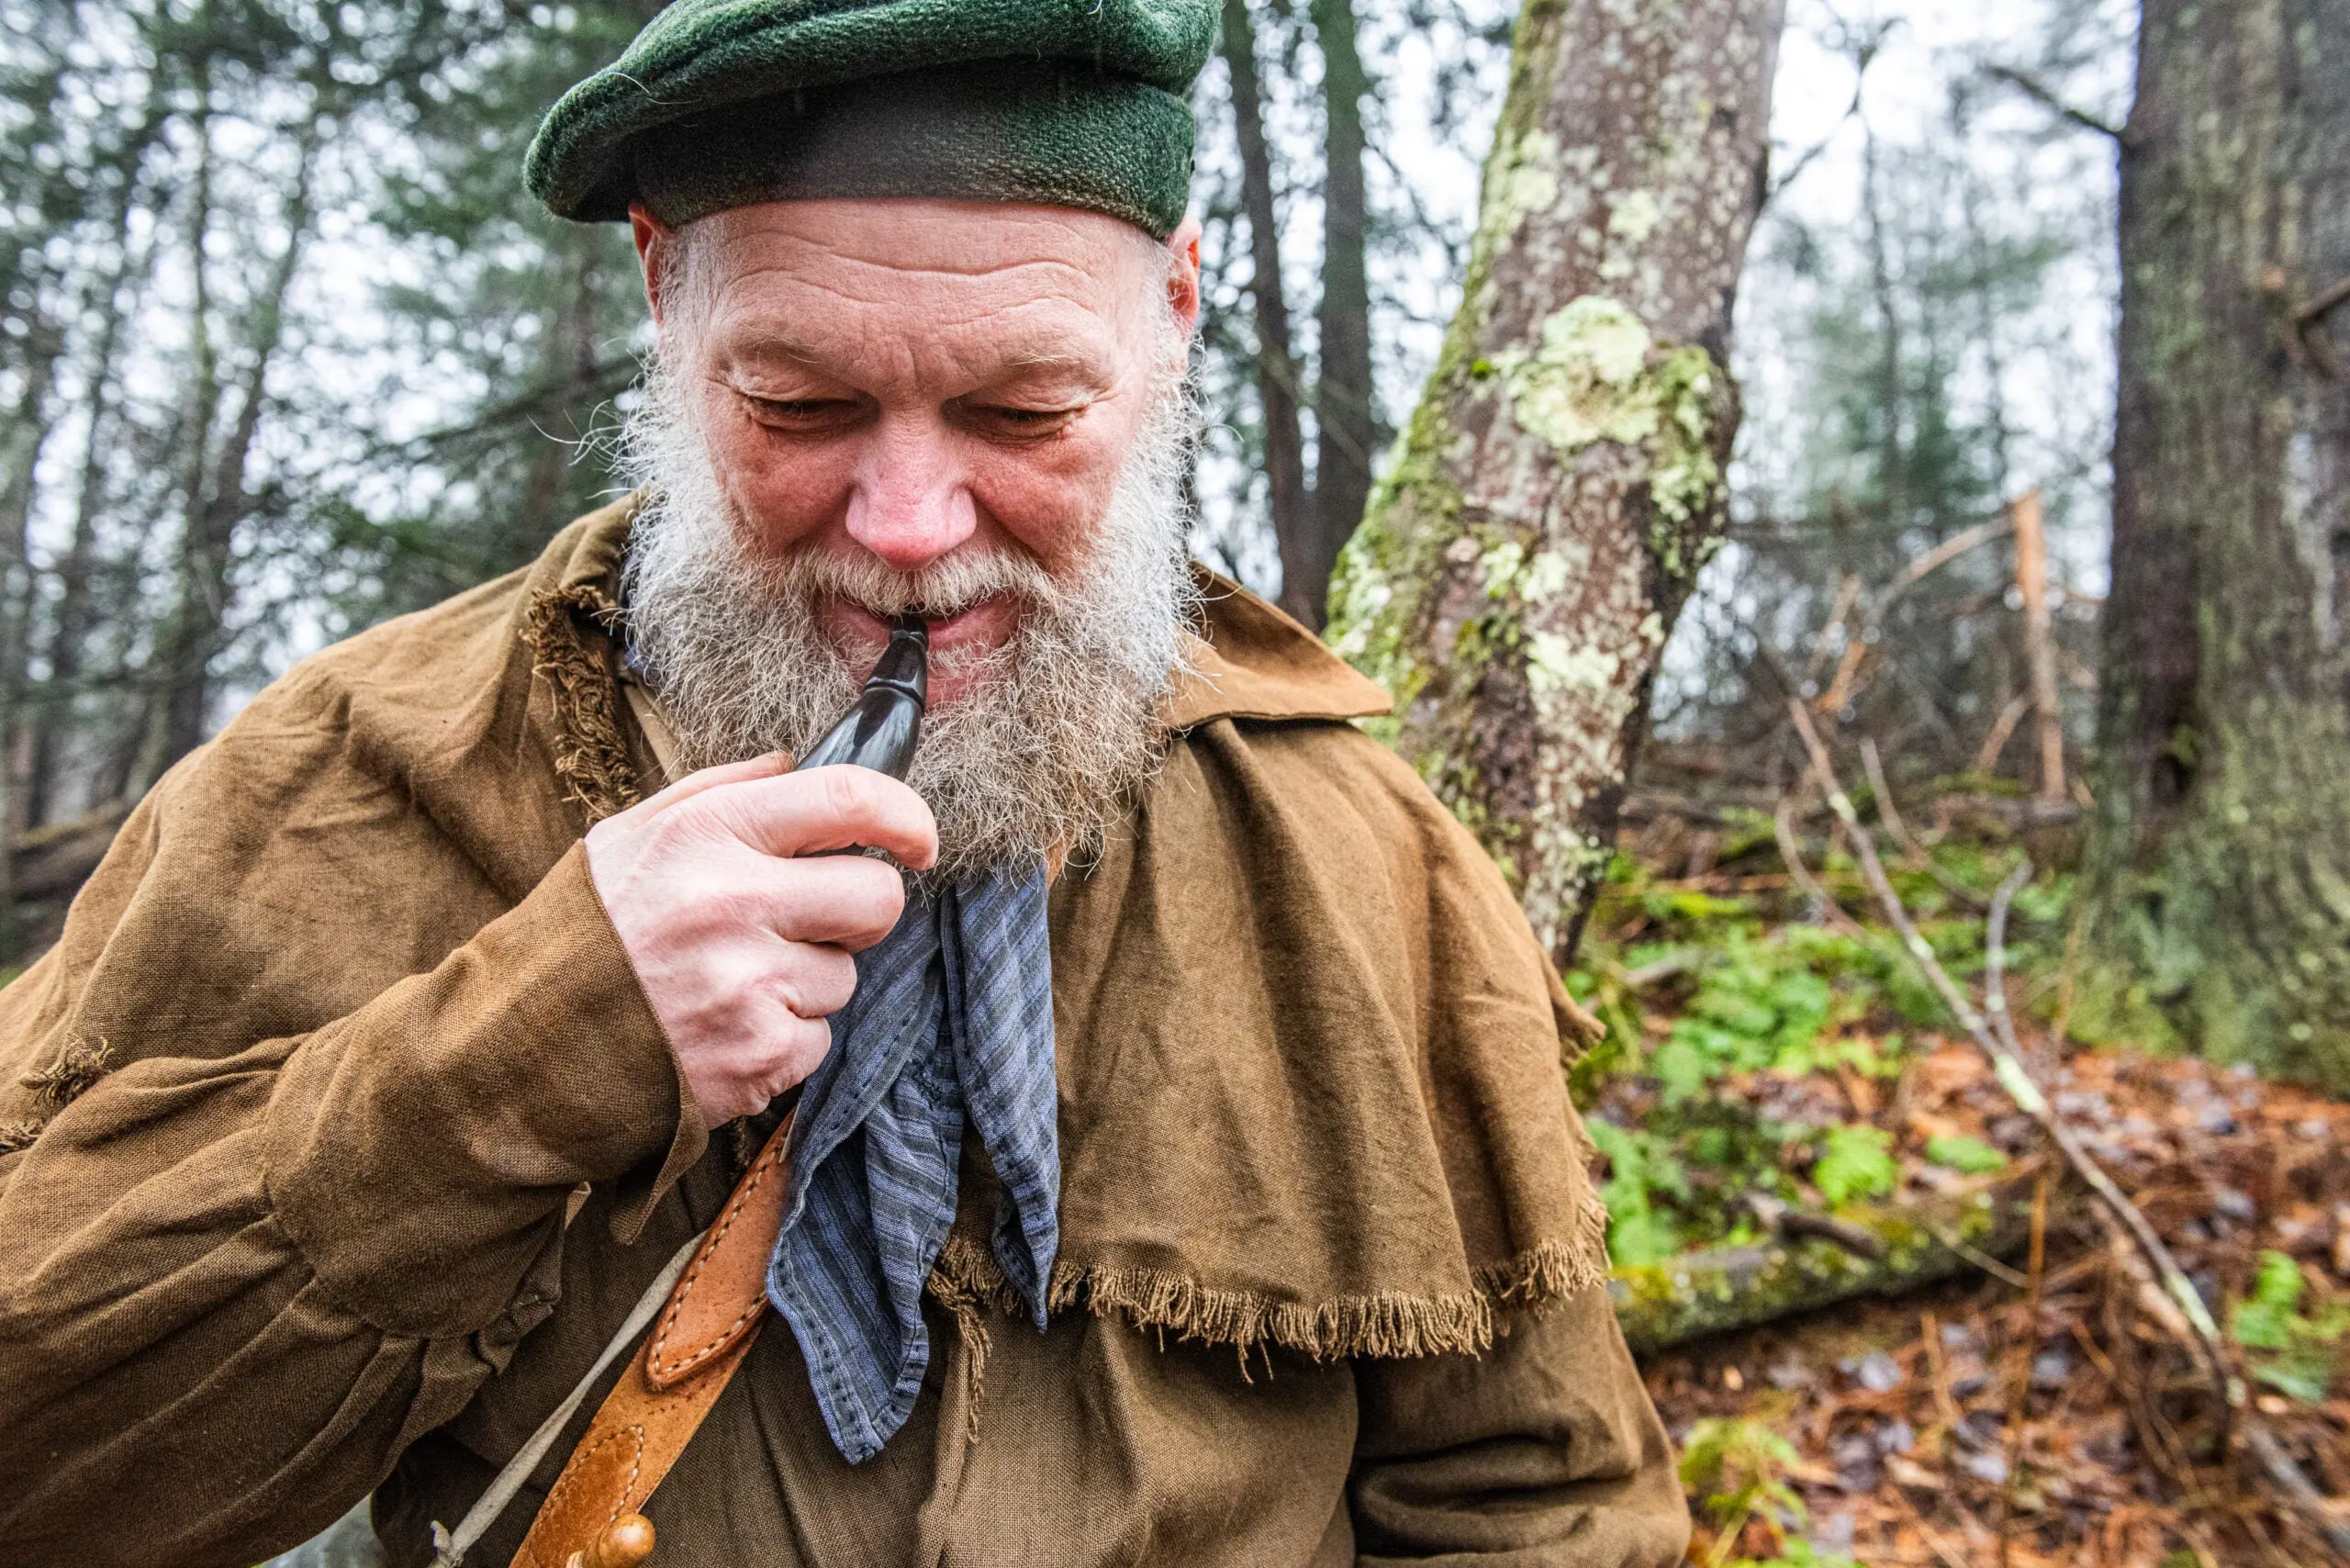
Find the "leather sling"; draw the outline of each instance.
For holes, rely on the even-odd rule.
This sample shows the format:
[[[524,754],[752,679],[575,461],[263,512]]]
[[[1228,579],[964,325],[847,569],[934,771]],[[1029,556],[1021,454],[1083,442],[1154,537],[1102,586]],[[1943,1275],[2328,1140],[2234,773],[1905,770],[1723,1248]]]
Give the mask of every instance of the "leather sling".
[[[668,1299],[643,1346],[602,1404],[560,1473],[512,1561],[512,1568],[569,1568],[575,1558],[633,1563],[643,1552],[602,1543],[608,1557],[596,1557],[600,1539],[641,1512],[747,1354],[766,1316],[765,1275],[788,1199],[788,1137],[792,1118],[786,1115],[744,1176]]]

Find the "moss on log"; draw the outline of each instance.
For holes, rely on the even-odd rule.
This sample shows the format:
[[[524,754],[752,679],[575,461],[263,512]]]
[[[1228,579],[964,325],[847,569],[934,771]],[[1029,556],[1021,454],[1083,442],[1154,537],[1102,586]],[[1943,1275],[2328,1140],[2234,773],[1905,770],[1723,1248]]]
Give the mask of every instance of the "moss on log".
[[[1651,1266],[1617,1268],[1610,1285],[1618,1321],[1635,1352],[1651,1352],[1712,1333],[1744,1328],[1862,1295],[1888,1294],[1937,1282],[1977,1266],[1975,1258],[2011,1253],[2028,1238],[2030,1201],[2028,1182],[2011,1179],[1987,1189],[1907,1204],[1857,1207],[1837,1215],[1878,1238],[1883,1255],[1868,1259],[1826,1240],[1774,1241],[1688,1254]]]

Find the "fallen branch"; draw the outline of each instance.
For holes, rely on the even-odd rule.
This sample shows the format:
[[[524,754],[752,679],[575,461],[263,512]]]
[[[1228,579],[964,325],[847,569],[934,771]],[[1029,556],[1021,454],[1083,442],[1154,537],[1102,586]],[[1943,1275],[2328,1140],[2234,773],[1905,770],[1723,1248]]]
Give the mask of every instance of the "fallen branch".
[[[1760,1190],[1746,1193],[1743,1204],[1766,1231],[1790,1240],[1816,1238],[1830,1242],[1859,1257],[1872,1260],[1882,1259],[1886,1250],[1884,1241],[1865,1227],[1832,1215],[1797,1207]]]
[[[1709,957],[1702,947],[1679,948],[1648,963],[1623,972],[1622,983],[1627,990],[1637,992],[1703,966]]]
[[[1897,845],[1914,863],[1926,864],[1929,858],[1923,846],[1910,832],[1897,807],[1877,748],[1873,738],[1864,736],[1859,741],[1864,769],[1874,795],[1874,801],[1881,820]]]
[[[1983,1254],[2014,1250],[2026,1240],[2029,1223],[2029,1175],[2020,1169],[1983,1188],[1899,1204],[1854,1205],[1834,1217],[1844,1239],[1775,1235],[1769,1240],[1680,1255],[1655,1265],[1618,1265],[1609,1283],[1617,1316],[1632,1349],[1644,1354],[1703,1336],[1754,1326],[1858,1296],[1893,1294],[1968,1272]],[[1877,1251],[1871,1257],[1852,1243],[1863,1235]]]
[[[1986,922],[1985,1008],[2006,1050],[2020,1063],[2024,1053],[2015,1030],[2005,991],[2005,938],[2007,921],[2013,895],[2030,881],[2035,868],[2027,857],[2002,880],[1993,895]]]
[[[1865,878],[1891,924],[1957,1021],[1990,1058],[1996,1075],[2011,1098],[2048,1133],[2069,1167],[2089,1186],[2127,1231],[2179,1305],[2193,1331],[2196,1346],[2233,1408],[2243,1405],[2243,1386],[2227,1370],[2218,1326],[2183,1271],[2144,1215],[2071,1134],[2017,1053],[2009,1049],[1949,976],[1916,926],[1886,875],[1871,835],[1842,789],[1825,745],[1803,704],[1790,703],[1790,711],[1833,810],[1852,835]],[[1997,1010],[2004,1015],[2004,998]]]
[[[1793,797],[1783,798],[1774,813],[1774,826],[1778,848],[1792,882],[1819,910],[1822,922],[1841,934],[1851,935],[1861,934],[1861,929],[1804,863],[1792,821]]]
[[[2248,1417],[2245,1384],[2230,1367],[2216,1321],[2180,1266],[2145,1216],[2080,1144],[2062,1120],[2010,1042],[2016,1037],[1997,982],[1986,1001],[2001,1025],[1998,1035],[1954,983],[1918,929],[1886,875],[1873,837],[1841,786],[1833,762],[1804,703],[1791,700],[1788,709],[1832,810],[1847,827],[1861,858],[1863,873],[1886,916],[1952,1014],[1990,1059],[1997,1078],[2016,1103],[2044,1129],[2066,1164],[2093,1192],[2160,1282],[2164,1294],[2184,1321],[2187,1346],[2251,1444],[2258,1423]],[[2311,1521],[2334,1549],[2350,1552],[2350,1531],[2320,1506]],[[2279,1484],[2296,1506],[2309,1511],[2308,1499],[2323,1500],[2303,1476],[2297,1486]],[[2253,1450],[2265,1465],[2271,1457],[2290,1469],[2292,1461],[2272,1436]],[[2020,879],[2012,874],[2000,891],[2010,898]],[[2006,902],[1999,900],[1999,935],[2004,935]]]
[[[1937,863],[1909,830],[1896,803],[1874,739],[1864,736],[1859,741],[1864,770],[1869,779],[1880,820],[1908,857],[1910,864],[1928,872],[1948,892],[1973,909],[1984,906],[1980,896]]]

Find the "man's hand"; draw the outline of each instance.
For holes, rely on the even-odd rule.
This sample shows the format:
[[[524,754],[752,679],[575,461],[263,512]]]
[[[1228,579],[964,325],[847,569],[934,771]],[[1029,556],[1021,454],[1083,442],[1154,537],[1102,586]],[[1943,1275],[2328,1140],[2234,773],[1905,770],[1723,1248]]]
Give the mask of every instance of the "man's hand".
[[[755,1113],[814,1070],[830,1047],[829,1015],[848,1002],[856,981],[851,955],[882,939],[898,921],[904,897],[901,873],[889,864],[865,857],[798,857],[854,844],[880,847],[917,870],[936,858],[936,827],[929,807],[907,786],[871,769],[843,765],[796,775],[779,755],[704,770],[590,829],[586,841],[591,877],[709,1126]]]

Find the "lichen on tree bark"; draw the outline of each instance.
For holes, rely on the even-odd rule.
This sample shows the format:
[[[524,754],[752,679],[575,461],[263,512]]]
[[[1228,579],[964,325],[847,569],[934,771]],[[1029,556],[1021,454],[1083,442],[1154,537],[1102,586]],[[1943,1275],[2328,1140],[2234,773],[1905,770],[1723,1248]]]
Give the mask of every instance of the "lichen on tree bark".
[[[1739,411],[1727,361],[1730,303],[1762,192],[1769,95],[1784,0],[1529,0],[1516,22],[1510,84],[1487,164],[1463,298],[1425,393],[1333,583],[1331,632],[1337,647],[1398,699],[1389,737],[1502,863],[1544,944],[1565,963],[1606,862],[1626,767],[1644,731],[1649,691],[1669,629],[1727,520],[1724,473]]]
[[[2121,299],[2111,590],[2107,602],[2087,967],[2076,1023],[2086,1035],[2188,1047],[2350,1090],[2350,307],[2311,309],[2350,268],[2350,0],[2249,0],[2223,6],[2149,0],[2143,11],[2137,95],[2120,152]]]

